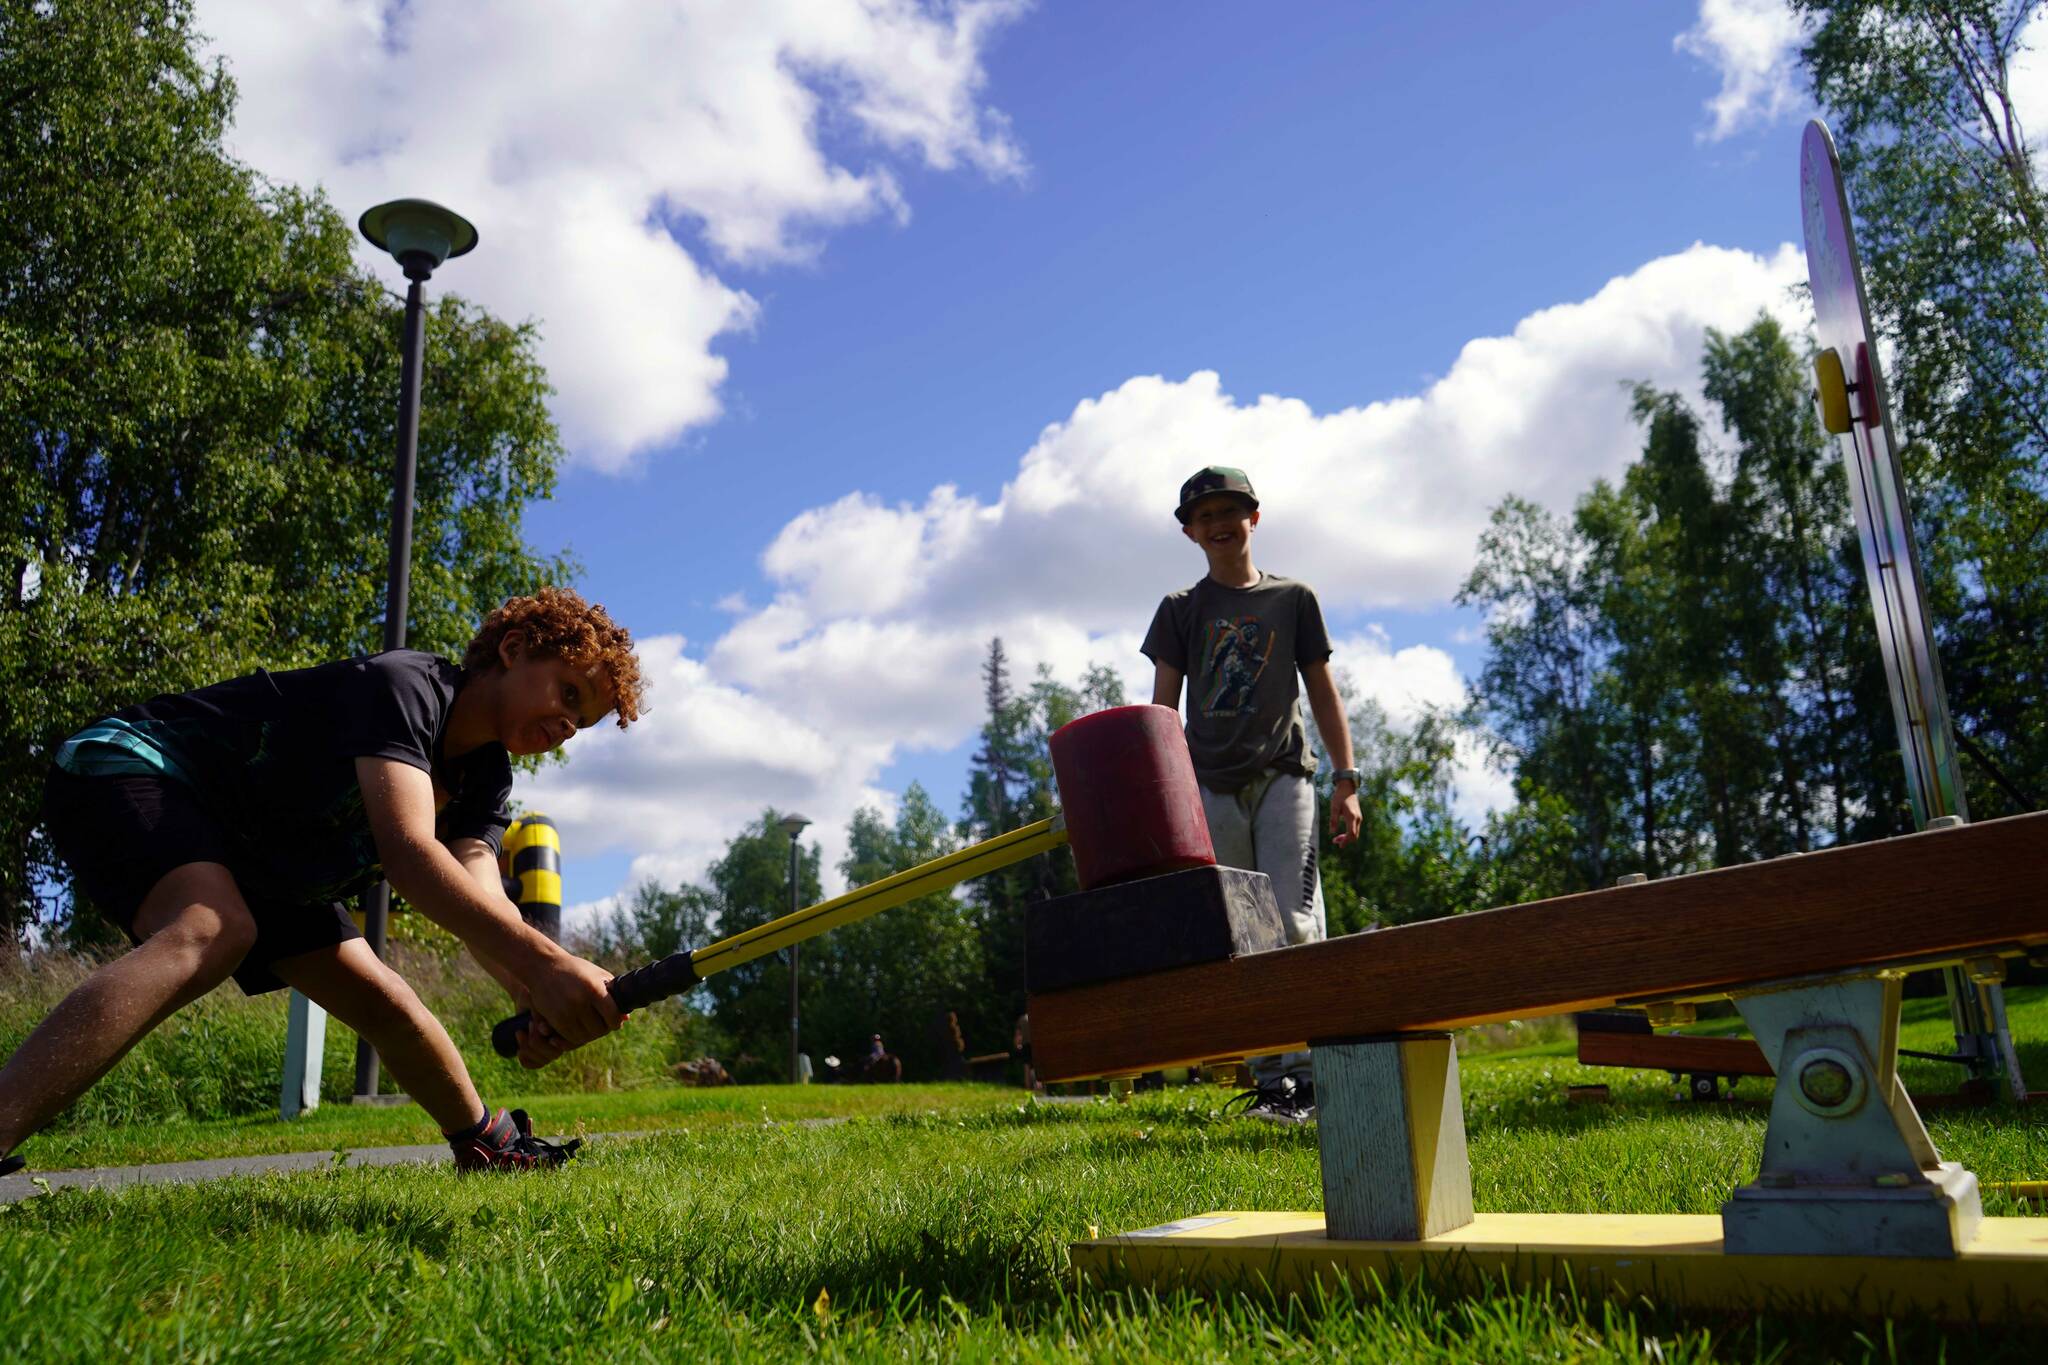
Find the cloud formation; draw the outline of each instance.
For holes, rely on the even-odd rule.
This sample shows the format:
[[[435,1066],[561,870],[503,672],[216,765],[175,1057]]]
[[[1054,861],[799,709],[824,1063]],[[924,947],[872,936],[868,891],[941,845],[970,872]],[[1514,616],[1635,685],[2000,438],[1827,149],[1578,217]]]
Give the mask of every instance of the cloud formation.
[[[1441,606],[1454,594],[1489,510],[1508,491],[1563,507],[1596,475],[1619,471],[1636,447],[1625,381],[1696,391],[1705,329],[1739,330],[1765,309],[1803,326],[1788,289],[1803,276],[1803,256],[1787,244],[1768,257],[1699,244],[1611,281],[1591,298],[1531,314],[1509,335],[1468,342],[1444,376],[1422,393],[1319,414],[1299,400],[1268,394],[1240,402],[1214,372],[1131,378],[1046,427],[992,504],[940,486],[920,504],[886,505],[858,491],[792,519],[763,554],[762,566],[779,590],[774,604],[742,621],[712,655],[720,672],[750,684],[770,670],[764,639],[819,641],[835,623],[916,622],[929,629],[1028,620],[1040,631],[1133,629],[1130,584],[1174,584],[1200,575],[1200,557],[1179,538],[1171,514],[1175,489],[1189,471],[1211,461],[1245,466],[1266,502],[1257,557],[1316,584],[1327,602],[1348,608],[1417,610]]]
[[[1026,166],[1002,115],[984,104],[983,51],[1023,0],[968,0],[933,8],[908,0],[713,0],[685,5],[644,0],[497,0],[485,12],[456,0],[338,0],[307,6],[264,0],[199,0],[197,24],[227,61],[242,98],[230,145],[240,158],[277,180],[319,185],[350,216],[381,200],[425,193],[477,223],[483,246],[446,270],[444,284],[513,319],[539,318],[558,419],[576,456],[608,469],[719,415],[726,361],[712,350],[719,337],[754,326],[760,305],[707,266],[764,266],[810,259],[830,230],[880,215],[908,220],[895,163],[1013,178]]]
[[[1023,682],[1041,662],[1071,681],[1091,662],[1117,667],[1134,699],[1150,697],[1150,667],[1136,649],[1160,594],[1199,578],[1204,565],[1172,521],[1173,494],[1188,471],[1213,461],[1247,468],[1265,504],[1254,555],[1262,567],[1311,582],[1332,614],[1439,611],[1454,596],[1490,510],[1511,491],[1562,510],[1597,477],[1618,475],[1640,450],[1626,385],[1636,379],[1698,397],[1699,361],[1706,329],[1739,330],[1767,310],[1797,329],[1808,325],[1789,288],[1804,275],[1801,252],[1789,243],[1766,256],[1698,244],[1613,280],[1589,298],[1532,313],[1508,335],[1473,340],[1423,392],[1325,413],[1285,396],[1233,397],[1216,373],[1133,377],[1046,426],[991,502],[943,485],[916,502],[892,504],[856,489],[792,518],[761,553],[772,596],[763,606],[732,602],[733,625],[696,659],[675,639],[655,642],[656,710],[640,727],[579,740],[575,763],[543,773],[523,795],[555,816],[568,846],[631,848],[639,870],[694,876],[764,804],[798,804],[829,840],[862,799],[888,806],[874,781],[905,750],[947,750],[971,738],[983,714],[978,670],[991,636],[1001,636]],[[1449,654],[1363,629],[1341,639],[1335,663],[1397,720],[1412,720],[1421,705],[1457,706],[1465,692]],[[1475,752],[1461,755],[1461,809],[1475,817],[1508,793]]]
[[[824,734],[766,700],[713,678],[703,664],[687,656],[683,637],[670,635],[636,641],[650,707],[628,731],[601,725],[573,740],[569,762],[520,779],[517,796],[530,809],[544,811],[556,823],[570,856],[630,853],[629,886],[649,878],[667,884],[698,878],[730,838],[769,807],[808,816],[832,866],[843,852],[845,826],[862,804],[893,811],[895,796],[870,784],[889,760],[893,742],[878,724],[866,740]]]
[[[1333,640],[1333,656],[1345,687],[1353,694],[1377,703],[1397,729],[1411,729],[1427,712],[1454,713],[1462,709],[1469,698],[1467,684],[1448,652],[1426,644],[1396,648],[1386,630],[1375,625],[1358,634]],[[1513,805],[1512,777],[1493,768],[1484,745],[1462,734],[1454,740],[1453,778],[1456,788],[1454,806],[1458,815],[1473,826],[1482,825],[1488,812]]]
[[[1719,141],[1750,128],[1761,127],[1801,111],[1806,103],[1797,68],[1798,51],[1806,35],[1802,21],[1783,0],[1701,0],[1697,23],[1674,39],[1674,49],[1713,66],[1721,79],[1721,88],[1707,104],[1713,123],[1697,135],[1702,142]]]

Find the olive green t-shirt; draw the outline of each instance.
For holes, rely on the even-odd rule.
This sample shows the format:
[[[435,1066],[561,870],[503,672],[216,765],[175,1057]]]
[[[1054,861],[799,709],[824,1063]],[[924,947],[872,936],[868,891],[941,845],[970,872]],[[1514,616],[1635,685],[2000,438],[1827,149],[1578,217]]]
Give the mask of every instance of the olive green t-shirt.
[[[1298,703],[1300,665],[1325,661],[1333,652],[1317,599],[1307,584],[1264,572],[1256,584],[1245,588],[1225,587],[1206,576],[1190,588],[1166,595],[1156,612],[1141,649],[1150,660],[1181,670],[1187,681],[1186,736],[1197,777],[1203,786],[1220,793],[1233,793],[1269,767],[1309,776],[1315,769]]]

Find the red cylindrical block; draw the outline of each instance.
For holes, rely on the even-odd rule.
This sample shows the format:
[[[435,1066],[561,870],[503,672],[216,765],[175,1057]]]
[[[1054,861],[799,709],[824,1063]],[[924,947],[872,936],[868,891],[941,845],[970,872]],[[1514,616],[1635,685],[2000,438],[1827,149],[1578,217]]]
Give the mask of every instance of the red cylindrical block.
[[[1081,888],[1086,889],[1216,863],[1192,764],[1176,710],[1155,704],[1111,709],[1085,716],[1059,729],[1050,738],[1051,756]]]

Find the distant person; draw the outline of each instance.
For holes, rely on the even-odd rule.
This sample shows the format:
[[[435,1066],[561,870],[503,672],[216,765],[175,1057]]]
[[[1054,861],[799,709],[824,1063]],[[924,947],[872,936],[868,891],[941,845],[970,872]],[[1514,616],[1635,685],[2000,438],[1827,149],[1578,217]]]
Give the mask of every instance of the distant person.
[[[868,1083],[895,1083],[901,1081],[903,1068],[900,1058],[889,1052],[884,1045],[881,1035],[877,1033],[871,1036],[868,1055],[862,1070],[862,1079]]]
[[[731,1077],[716,1058],[704,1057],[692,1061],[688,1060],[676,1063],[671,1069],[671,1073],[679,1083],[701,1087],[725,1086],[732,1083]]]
[[[528,927],[505,894],[496,854],[510,820],[511,756],[545,754],[613,713],[622,729],[639,716],[642,682],[628,632],[572,591],[552,587],[508,601],[484,620],[460,663],[401,649],[290,672],[259,672],[184,694],[159,696],[94,722],[56,748],[40,820],[73,875],[75,889],[137,945],[98,969],[57,1005],[0,1070],[0,1175],[24,1164],[11,1151],[72,1103],[171,1013],[232,977],[247,995],[293,986],[372,1043],[395,1078],[446,1132],[461,1170],[558,1165],[570,1151],[533,1137],[524,1112],[487,1109],[447,1033],[403,979],[372,954],[343,905],[383,876],[414,907],[457,935],[535,1021],[520,1037],[520,1061],[535,1068],[618,1027],[623,1017],[605,989],[610,975]]]
[[[1024,1088],[1034,1093],[1043,1093],[1043,1087],[1038,1081],[1035,1071],[1031,1046],[1031,1032],[1029,1015],[1027,1011],[1018,1016],[1013,1027],[1012,1055],[1023,1064]]]
[[[1265,873],[1271,880],[1290,945],[1322,940],[1326,933],[1326,914],[1317,864],[1315,765],[1297,700],[1305,688],[1319,734],[1336,766],[1328,827],[1340,847],[1356,837],[1362,822],[1348,723],[1328,664],[1332,649],[1316,595],[1307,584],[1262,571],[1253,564],[1250,544],[1261,517],[1259,501],[1244,470],[1210,465],[1182,484],[1175,513],[1184,534],[1204,555],[1208,572],[1190,588],[1170,593],[1160,603],[1141,648],[1155,666],[1153,703],[1179,710],[1184,680],[1188,685],[1186,736],[1219,863]],[[1306,1052],[1254,1059],[1255,1086],[1247,1113],[1271,1120],[1303,1123],[1314,1116],[1313,1084]]]

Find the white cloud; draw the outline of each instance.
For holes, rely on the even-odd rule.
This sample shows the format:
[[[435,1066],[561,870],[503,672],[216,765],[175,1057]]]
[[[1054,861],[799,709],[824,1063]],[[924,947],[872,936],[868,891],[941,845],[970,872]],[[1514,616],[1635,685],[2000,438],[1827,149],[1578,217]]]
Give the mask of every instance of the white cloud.
[[[2036,11],[2023,30],[2008,69],[2009,93],[2022,130],[2033,152],[2032,158],[2037,176],[2048,177],[2048,7]]]
[[[1764,126],[1801,110],[1805,104],[1797,66],[1798,51],[1805,38],[1804,23],[1783,0],[1701,0],[1697,23],[1674,40],[1674,48],[1716,68],[1722,87],[1706,105],[1714,121],[1699,136],[1702,141],[1719,141],[1747,128]]]
[[[985,640],[996,626],[1017,627],[1067,655],[1066,636],[1142,631],[1151,600],[1133,606],[1133,584],[1162,591],[1200,576],[1201,561],[1170,520],[1174,491],[1190,469],[1211,461],[1245,466],[1266,503],[1257,546],[1260,562],[1315,583],[1326,603],[1345,608],[1431,609],[1454,594],[1489,510],[1510,490],[1561,508],[1595,476],[1622,470],[1639,445],[1623,383],[1634,378],[1695,394],[1705,329],[1739,330],[1765,309],[1803,327],[1788,288],[1804,274],[1799,250],[1786,244],[1769,256],[1698,245],[1610,282],[1591,298],[1531,314],[1510,335],[1469,342],[1444,377],[1420,394],[1320,414],[1298,400],[1269,395],[1240,403],[1213,372],[1132,378],[1046,427],[993,503],[940,486],[920,504],[889,505],[856,492],[790,521],[763,556],[763,568],[780,589],[774,604],[742,619],[712,653],[715,669],[749,686],[772,682],[790,649],[824,652],[852,626],[889,679],[912,642],[959,630]]]
[[[648,711],[627,731],[602,725],[572,742],[571,761],[520,779],[517,795],[527,808],[547,813],[559,829],[567,857],[626,852],[633,856],[626,885],[650,878],[666,883],[698,878],[730,839],[766,807],[800,811],[815,821],[811,836],[824,847],[828,871],[844,854],[845,827],[861,804],[893,808],[893,796],[872,787],[871,780],[887,763],[892,743],[880,734],[861,743],[820,733],[762,698],[712,679],[703,664],[688,657],[679,636],[659,636],[636,642],[648,690]]]
[[[1675,39],[1673,47],[1716,68],[1723,86],[1707,104],[1713,124],[1698,135],[1701,141],[1719,141],[1736,133],[1809,110],[1798,65],[1798,52],[1808,36],[1807,23],[1782,0],[1701,0],[1698,23]],[[2048,6],[2037,6],[2025,20],[2008,66],[2008,89],[2039,173],[2048,176],[2048,144],[2042,137],[2048,129]]]
[[[560,921],[563,941],[572,941],[591,932],[626,904],[627,899],[624,893],[616,893],[590,901],[580,902],[564,907]]]
[[[1045,428],[992,502],[941,485],[919,502],[892,505],[858,489],[793,518],[761,555],[773,594],[764,606],[732,600],[733,625],[697,660],[672,636],[643,648],[655,709],[638,727],[579,738],[574,763],[537,777],[521,795],[557,819],[567,848],[630,849],[635,873],[692,878],[763,805],[796,806],[815,819],[831,865],[853,809],[886,800],[873,783],[906,750],[948,750],[971,737],[982,717],[980,668],[990,636],[1001,635],[1022,684],[1040,662],[1070,681],[1091,661],[1119,669],[1134,700],[1150,697],[1150,669],[1137,647],[1160,594],[1198,579],[1203,563],[1170,518],[1175,489],[1191,469],[1212,461],[1247,467],[1266,505],[1255,553],[1263,567],[1312,582],[1330,612],[1431,611],[1449,605],[1491,508],[1511,491],[1563,510],[1597,477],[1619,475],[1641,448],[1624,382],[1639,379],[1697,397],[1704,330],[1740,330],[1766,309],[1797,329],[1808,324],[1789,294],[1804,258],[1789,244],[1766,256],[1698,245],[1614,279],[1590,298],[1536,312],[1505,336],[1473,340],[1424,392],[1323,414],[1282,396],[1235,400],[1216,374],[1132,378]],[[1400,721],[1423,705],[1458,706],[1465,688],[1449,655],[1368,631],[1341,639],[1335,661]],[[1473,819],[1508,799],[1506,779],[1459,752],[1460,811]]]
[[[1365,633],[1333,640],[1333,658],[1337,659],[1352,691],[1377,703],[1395,725],[1412,726],[1427,711],[1454,711],[1463,705],[1467,696],[1464,681],[1449,653],[1428,645],[1413,645],[1396,649],[1384,627],[1372,626]]]
[[[482,245],[436,280],[513,319],[539,318],[558,419],[575,454],[608,469],[716,415],[727,363],[711,349],[720,337],[756,324],[758,302],[713,272],[685,242],[697,233],[721,263],[755,266],[809,259],[828,230],[878,215],[909,216],[891,162],[1019,176],[1024,158],[1000,113],[985,106],[982,56],[993,32],[1022,9],[1022,0],[967,0],[937,8],[906,0],[579,0],[499,0],[485,12],[456,0],[340,0],[294,6],[267,0],[200,0],[198,25],[228,61],[242,100],[230,143],[240,157],[276,180],[321,185],[349,216],[383,199],[422,194],[445,202],[478,224]],[[834,157],[821,143],[825,127],[853,146]]]
[[[1428,711],[1453,714],[1463,708],[1469,697],[1466,682],[1449,653],[1428,645],[1414,645],[1396,649],[1385,629],[1374,625],[1362,634],[1333,641],[1333,658],[1340,660],[1350,690],[1377,703],[1397,728],[1410,728]],[[1454,742],[1453,777],[1455,788],[1452,805],[1459,816],[1474,827],[1482,824],[1488,811],[1509,806],[1513,801],[1512,778],[1492,767],[1485,748],[1470,737],[1461,735]]]

